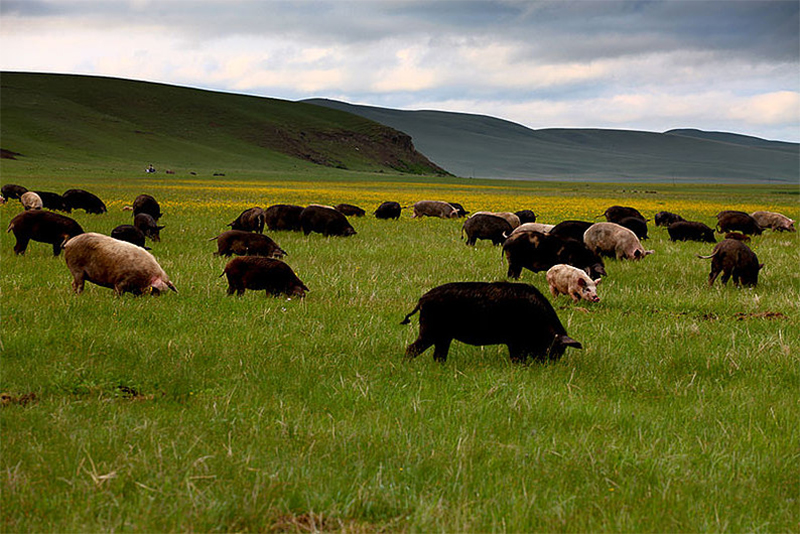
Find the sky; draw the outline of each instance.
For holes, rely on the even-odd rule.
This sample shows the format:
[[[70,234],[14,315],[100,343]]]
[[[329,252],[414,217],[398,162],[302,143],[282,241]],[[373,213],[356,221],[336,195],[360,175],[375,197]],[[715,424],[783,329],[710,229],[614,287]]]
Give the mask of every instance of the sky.
[[[655,131],[684,128],[731,132],[800,143],[800,4],[799,0],[507,1],[373,1],[173,0],[0,0],[0,70],[102,75],[291,100],[320,97],[359,104],[407,110],[429,109],[489,115],[534,128],[604,128]]]

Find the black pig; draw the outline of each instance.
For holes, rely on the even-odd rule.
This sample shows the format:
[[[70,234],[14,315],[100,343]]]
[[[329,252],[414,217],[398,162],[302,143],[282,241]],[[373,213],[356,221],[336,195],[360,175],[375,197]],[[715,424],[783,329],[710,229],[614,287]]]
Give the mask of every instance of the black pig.
[[[756,254],[746,245],[739,240],[725,239],[715,246],[710,256],[697,256],[702,259],[712,259],[708,283],[710,287],[721,272],[723,286],[732,275],[735,285],[756,286],[759,272],[765,264],[759,264]]]
[[[228,257],[233,254],[245,256],[259,256],[281,258],[287,254],[269,236],[238,230],[229,230],[212,239],[217,241],[218,249],[214,254]]]
[[[68,217],[54,213],[40,210],[33,210],[20,213],[10,221],[7,232],[13,231],[16,238],[14,249],[15,254],[24,254],[30,240],[51,244],[54,256],[58,256],[64,242],[72,237],[82,234],[83,230],[76,221]]]
[[[144,245],[146,237],[144,233],[133,225],[124,224],[116,227],[110,232],[110,237],[136,245],[145,249],[146,250],[150,250],[150,248]]]
[[[420,315],[419,337],[406,349],[406,357],[415,357],[434,345],[434,359],[443,363],[446,359],[453,339],[472,345],[507,344],[511,361],[523,363],[529,355],[540,361],[560,358],[567,347],[583,348],[580,343],[569,337],[548,300],[532,285],[504,282],[455,282],[436,287],[423,295],[414,308],[400,324],[408,324],[410,317],[419,311]]]
[[[379,219],[399,219],[401,215],[402,207],[398,202],[391,201],[387,201],[382,203],[374,212],[375,217]]]
[[[156,224],[156,220],[148,213],[140,213],[134,216],[133,226],[139,230],[147,237],[153,241],[156,242],[160,241],[160,230],[164,228],[164,226],[160,226]]]
[[[271,230],[279,230],[300,231],[302,228],[300,222],[300,215],[304,208],[297,205],[278,204],[268,207],[265,211],[265,216],[266,226]]]
[[[498,216],[489,214],[475,214],[464,222],[462,229],[462,235],[466,233],[466,245],[475,246],[477,239],[487,240],[491,240],[494,245],[499,245],[503,243],[508,235],[514,230],[506,219]]]
[[[154,197],[148,194],[142,194],[137,196],[133,203],[133,213],[134,217],[140,213],[144,213],[149,215],[157,222],[162,216],[159,203],[157,201]]]
[[[265,211],[259,207],[253,207],[242,212],[237,218],[237,219],[227,225],[231,227],[232,230],[238,230],[242,231],[263,233],[263,229],[266,222],[266,218]]]
[[[228,262],[223,273],[227,278],[229,285],[227,294],[231,295],[235,292],[239,295],[244,294],[245,289],[256,290],[265,290],[268,295],[277,296],[281,294],[292,296],[305,297],[305,292],[309,290],[288,265],[281,260],[256,256],[244,256],[235,258]]]
[[[703,242],[716,243],[713,229],[701,222],[689,221],[684,220],[675,222],[669,225],[667,229],[669,236],[672,241],[699,241]]]
[[[87,191],[80,189],[71,189],[64,192],[62,196],[64,202],[70,210],[83,209],[86,213],[93,214],[102,214],[107,212],[107,207],[99,197]]]
[[[322,234],[327,237],[330,236],[340,236],[344,237],[356,234],[356,232],[350,224],[344,215],[332,208],[315,205],[310,205],[303,210],[300,216],[300,221],[304,234],[308,235],[313,232]]]

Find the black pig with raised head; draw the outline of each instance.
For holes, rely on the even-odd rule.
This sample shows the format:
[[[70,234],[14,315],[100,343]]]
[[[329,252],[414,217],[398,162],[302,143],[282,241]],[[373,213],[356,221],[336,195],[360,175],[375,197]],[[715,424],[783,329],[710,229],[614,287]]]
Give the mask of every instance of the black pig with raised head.
[[[499,282],[454,282],[431,289],[420,298],[416,306],[400,324],[409,324],[411,315],[420,312],[419,336],[406,350],[407,357],[415,357],[434,345],[434,359],[441,362],[446,360],[452,339],[473,345],[507,344],[511,361],[523,363],[528,356],[540,361],[559,359],[567,347],[582,348],[580,343],[569,337],[548,300],[533,286],[519,283]]]

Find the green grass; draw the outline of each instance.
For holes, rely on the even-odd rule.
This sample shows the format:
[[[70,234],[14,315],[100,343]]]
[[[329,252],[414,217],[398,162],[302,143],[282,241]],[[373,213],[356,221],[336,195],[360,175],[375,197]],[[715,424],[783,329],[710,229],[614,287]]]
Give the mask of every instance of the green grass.
[[[538,211],[544,222],[595,214],[598,198],[637,204],[654,196],[622,186],[465,181],[325,171],[314,187],[307,174],[236,173],[220,184],[209,180],[210,166],[191,182],[92,169],[82,174],[3,161],[3,180],[52,191],[85,186],[109,203],[108,215],[72,214],[87,230],[106,233],[131,217],[119,209],[141,191],[162,199],[165,229],[153,252],[181,292],[156,298],[114,297],[110,290],[89,284],[81,297],[71,293],[69,270],[47,245],[32,242],[25,256],[13,256],[13,235],[0,236],[0,289],[2,293],[2,371],[0,389],[16,399],[33,392],[35,401],[1,407],[2,531],[479,531],[671,531],[798,532],[800,295],[796,234],[769,233],[754,239],[753,248],[767,265],[756,288],[706,287],[709,263],[694,256],[711,251],[709,244],[669,242],[663,228],[651,228],[653,255],[638,263],[609,261],[598,304],[574,304],[564,296],[552,302],[568,333],[585,345],[552,364],[512,365],[503,346],[474,347],[455,342],[444,366],[432,361],[431,350],[411,362],[402,356],[417,334],[417,319],[408,327],[398,323],[427,289],[452,280],[503,280],[506,268],[498,249],[484,242],[470,249],[458,238],[462,221],[353,218],[358,235],[344,239],[285,232],[267,232],[290,254],[286,259],[311,290],[305,300],[274,299],[249,291],[241,298],[225,297],[224,259],[213,256],[212,238],[245,207],[283,202],[348,201],[372,210],[380,201],[418,192],[461,201],[470,209],[519,209],[563,197],[570,199],[562,211]],[[717,203],[768,205],[798,219],[797,203],[788,188],[659,187],[658,200],[708,221]],[[17,200],[0,207],[1,228],[20,210]],[[523,280],[545,290],[544,273],[523,272]]]

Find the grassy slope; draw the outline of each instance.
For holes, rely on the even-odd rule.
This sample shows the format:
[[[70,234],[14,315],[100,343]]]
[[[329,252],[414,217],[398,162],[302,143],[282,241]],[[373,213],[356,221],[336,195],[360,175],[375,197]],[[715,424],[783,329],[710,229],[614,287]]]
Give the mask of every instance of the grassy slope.
[[[669,242],[663,229],[653,229],[648,246],[657,252],[640,263],[610,261],[598,305],[573,305],[563,297],[553,302],[569,333],[585,345],[553,365],[510,365],[504,347],[471,347],[455,342],[446,365],[435,364],[429,352],[410,363],[401,356],[418,327],[397,324],[426,289],[453,280],[501,280],[505,271],[498,249],[485,242],[470,250],[458,238],[461,221],[353,219],[358,235],[345,239],[271,232],[311,291],[305,302],[270,299],[250,291],[242,298],[226,298],[222,258],[213,257],[211,238],[246,206],[350,200],[370,210],[386,199],[453,198],[472,210],[533,208],[544,222],[592,217],[612,203],[636,205],[648,215],[669,208],[708,223],[721,207],[776,209],[798,218],[795,191],[787,187],[640,187],[519,182],[459,181],[358,174],[318,181],[306,176],[163,179],[131,174],[109,181],[100,167],[89,177],[30,171],[22,161],[3,161],[3,178],[53,191],[82,186],[98,193],[112,208],[106,216],[73,215],[86,229],[106,233],[131,217],[119,209],[142,191],[162,199],[165,229],[153,252],[181,290],[160,298],[114,298],[111,291],[90,285],[80,298],[71,294],[67,269],[44,245],[32,243],[26,256],[13,256],[11,234],[0,234],[3,369],[0,390],[16,397],[32,391],[35,403],[1,407],[3,499],[2,531],[263,531],[267,530],[386,531],[791,531],[797,529],[799,303],[796,234],[766,234],[752,244],[767,267],[756,289],[706,288],[708,263],[693,256],[711,250],[708,244]],[[2,228],[20,207],[14,200],[0,209]],[[545,290],[543,274],[524,273],[523,280]]]
[[[800,145],[767,141],[728,134],[699,133],[686,130],[666,134],[634,131],[578,129],[550,129],[532,130],[510,122],[486,116],[432,111],[404,111],[365,106],[357,106],[335,101],[314,99],[309,102],[358,114],[411,134],[417,148],[434,161],[457,175],[494,178],[626,181],[763,182],[797,183],[800,173]]]
[[[224,171],[265,171],[320,168],[312,163],[354,170],[432,173],[439,171],[403,142],[408,140],[400,133],[360,117],[332,110],[321,112],[319,107],[279,100],[218,93],[157,84],[96,77],[15,73],[5,72],[0,77],[3,148],[21,154],[32,165],[92,167],[94,162],[114,163],[120,169],[152,163],[158,167],[187,172],[200,168]]]

